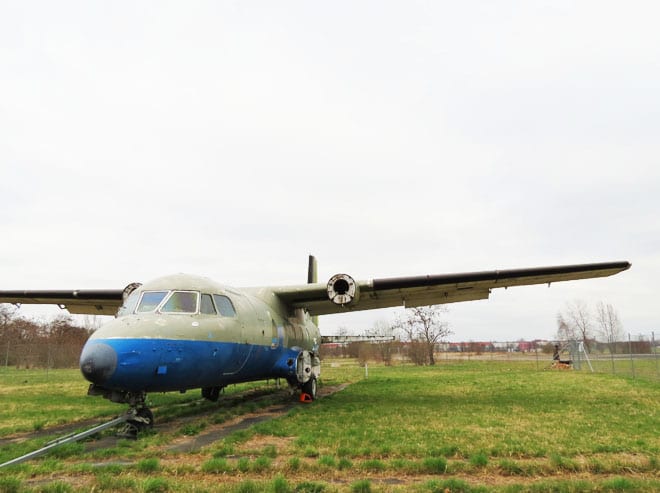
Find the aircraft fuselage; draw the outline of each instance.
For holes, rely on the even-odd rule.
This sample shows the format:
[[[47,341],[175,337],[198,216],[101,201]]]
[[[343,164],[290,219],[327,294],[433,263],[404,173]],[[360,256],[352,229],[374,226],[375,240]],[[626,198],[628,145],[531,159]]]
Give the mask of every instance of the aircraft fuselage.
[[[304,383],[309,377],[318,377],[318,368],[301,374],[301,366],[317,356],[321,337],[317,327],[303,310],[287,313],[285,308],[268,289],[233,289],[200,277],[185,275],[176,275],[158,279],[136,289],[129,297],[115,320],[105,325],[91,336],[81,353],[80,366],[83,375],[93,384],[89,393],[102,395],[116,401],[125,401],[127,395],[141,395],[147,392],[183,391],[196,388],[220,388],[233,383],[272,378],[284,378],[292,385]]]

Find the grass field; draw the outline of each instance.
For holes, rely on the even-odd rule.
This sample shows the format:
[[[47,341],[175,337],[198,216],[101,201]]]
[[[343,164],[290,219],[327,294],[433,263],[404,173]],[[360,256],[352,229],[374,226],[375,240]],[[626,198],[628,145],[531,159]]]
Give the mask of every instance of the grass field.
[[[184,426],[175,426],[134,441],[120,441],[110,448],[89,450],[82,444],[70,445],[46,457],[0,471],[0,491],[258,491],[362,491],[506,491],[660,491],[660,382],[652,379],[630,379],[611,375],[569,371],[538,371],[534,361],[443,361],[435,367],[369,366],[369,377],[351,360],[338,360],[324,363],[324,385],[352,382],[348,388],[310,404],[297,406],[286,415],[234,433],[193,453],[174,452],[167,446],[185,435],[195,435],[287,398],[272,385],[263,391],[271,398],[256,404],[247,400],[229,404],[199,403],[199,393],[152,395],[157,420],[168,420],[182,413],[207,412],[198,418],[189,417]],[[83,397],[86,386],[76,371],[26,372],[7,370],[0,372],[0,435],[6,441],[0,450],[1,462],[38,447],[45,437],[9,444],[8,438],[20,432],[43,431],[61,422],[94,417],[106,419],[123,409],[101,399]],[[229,400],[247,387],[236,386],[224,397]]]

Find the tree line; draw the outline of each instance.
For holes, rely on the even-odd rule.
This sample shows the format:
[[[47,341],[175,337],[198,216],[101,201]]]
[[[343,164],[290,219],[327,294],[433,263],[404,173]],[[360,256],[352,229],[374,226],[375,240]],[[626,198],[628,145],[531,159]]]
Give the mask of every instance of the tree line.
[[[76,367],[83,346],[96,327],[95,320],[86,319],[82,324],[66,313],[46,322],[21,317],[13,305],[0,305],[0,365],[21,368],[43,367],[52,368]],[[356,357],[361,360],[378,360],[390,365],[394,356],[408,360],[417,365],[435,365],[435,351],[441,343],[446,342],[452,331],[445,317],[449,309],[441,305],[408,308],[404,313],[392,322],[378,322],[366,334],[379,342],[369,343],[354,343],[346,346],[328,347],[323,349],[324,354]],[[588,350],[607,348],[611,354],[631,351],[635,353],[648,353],[652,349],[649,341],[624,342],[624,330],[619,316],[613,305],[600,302],[592,311],[583,301],[573,301],[557,314],[557,341],[581,341]]]
[[[93,328],[82,326],[74,320],[71,316],[63,314],[49,321],[41,321],[22,317],[12,305],[4,305],[0,306],[0,365],[7,367],[26,368],[68,368],[78,366],[80,353],[83,346],[93,331]]]
[[[360,361],[375,360],[391,365],[394,355],[417,365],[435,365],[435,353],[453,332],[444,317],[449,312],[444,305],[431,306],[408,308],[402,317],[397,318],[394,322],[377,322],[372,329],[367,331],[367,335],[374,338],[374,342],[361,342],[324,348],[326,355],[357,357]],[[567,304],[565,309],[557,314],[557,341],[573,341],[582,342],[588,351],[608,351],[612,354],[625,353],[646,354],[652,352],[652,342],[643,340],[626,341],[623,326],[617,311],[613,305],[599,302],[593,311],[582,301],[574,301]],[[544,344],[524,343],[535,346],[522,350],[519,343],[516,350],[521,351],[535,350],[552,355],[555,343],[548,342]],[[480,353],[490,349],[485,348],[483,342],[461,344],[461,351]]]

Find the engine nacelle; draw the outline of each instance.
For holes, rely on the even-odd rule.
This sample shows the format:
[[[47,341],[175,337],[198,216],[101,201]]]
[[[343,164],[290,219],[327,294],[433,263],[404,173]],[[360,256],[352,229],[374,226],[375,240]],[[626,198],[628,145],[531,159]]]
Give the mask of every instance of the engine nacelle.
[[[329,299],[334,303],[338,305],[348,305],[352,303],[357,303],[359,299],[359,286],[352,277],[346,274],[336,274],[329,279],[327,286],[327,291]]]

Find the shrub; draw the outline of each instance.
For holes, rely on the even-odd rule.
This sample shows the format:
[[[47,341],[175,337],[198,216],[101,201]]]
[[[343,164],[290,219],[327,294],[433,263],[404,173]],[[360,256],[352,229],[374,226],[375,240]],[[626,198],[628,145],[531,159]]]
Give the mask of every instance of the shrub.
[[[240,472],[244,472],[243,473],[248,471],[250,467],[250,462],[248,458],[240,458],[237,463],[237,468]]]
[[[251,480],[247,480],[239,484],[236,489],[236,493],[260,493],[264,490],[258,484]]]
[[[299,483],[296,487],[294,491],[297,493],[323,493],[326,489],[326,485],[322,483],[310,482],[306,481],[306,482]]]
[[[159,459],[155,458],[149,458],[139,461],[136,465],[136,469],[140,472],[145,473],[149,473],[159,471],[160,467]]]
[[[73,491],[72,487],[68,484],[63,482],[56,481],[46,485],[42,487],[40,491],[44,493],[67,493]]]
[[[320,466],[332,468],[336,467],[336,461],[334,457],[329,455],[324,455],[326,456],[322,456],[318,459],[318,463]]]
[[[143,484],[143,488],[146,493],[162,493],[170,491],[170,486],[167,480],[163,478],[155,477],[157,478],[150,478],[145,480]]]
[[[370,460],[365,460],[362,464],[362,468],[368,471],[381,471],[385,469],[385,465],[382,461],[375,459],[368,459]]]
[[[275,478],[274,478],[271,484],[271,488],[270,488],[273,493],[288,493],[292,491],[287,480],[281,475],[279,475]]]
[[[423,464],[423,470],[426,472],[436,474],[442,474],[446,473],[447,469],[447,460],[443,457],[429,457],[424,459]]]
[[[265,457],[260,457],[256,459],[255,460],[252,465],[252,470],[255,472],[262,472],[270,468],[271,464],[271,460],[269,458]]]
[[[487,466],[489,460],[487,454],[483,452],[480,452],[475,454],[470,457],[469,462],[472,466],[477,467],[483,467]]]
[[[300,459],[297,457],[293,457],[288,460],[287,465],[288,470],[292,471],[296,471],[299,470],[301,463]]]
[[[0,492],[7,493],[18,493],[21,487],[21,480],[17,478],[11,477],[0,478]]]
[[[368,480],[361,480],[354,482],[351,486],[351,492],[354,493],[371,493],[372,489],[371,488],[371,482]]]
[[[228,462],[225,458],[216,457],[209,460],[205,462],[202,466],[202,471],[206,473],[210,473],[217,474],[231,471],[231,467]]]
[[[222,457],[226,457],[226,456],[234,454],[235,452],[233,445],[229,444],[223,444],[221,447],[216,450],[213,454],[213,456],[217,458]]]
[[[262,456],[272,458],[276,458],[278,454],[277,452],[277,448],[273,445],[267,445],[262,449],[261,454]]]
[[[603,482],[603,486],[606,491],[636,491],[637,487],[635,483],[631,480],[627,478],[623,477],[616,477],[609,480]]]

